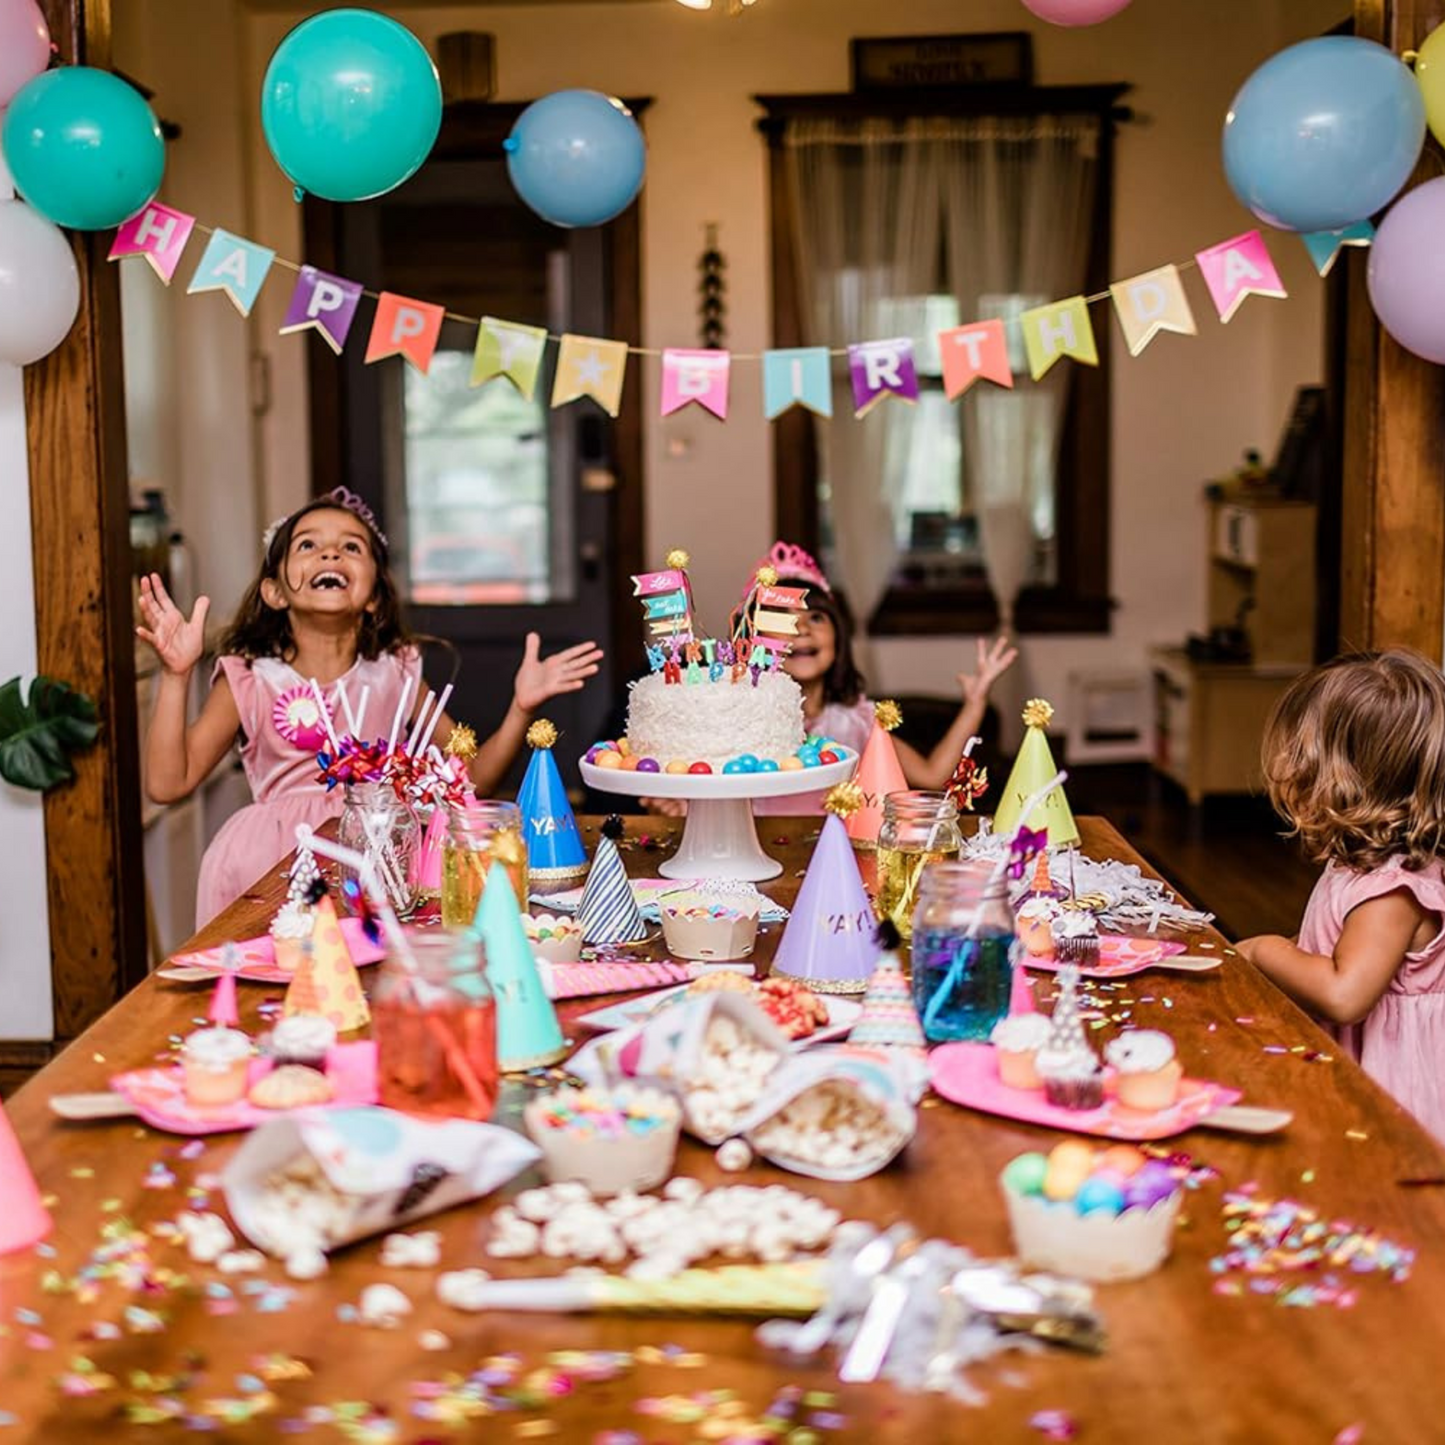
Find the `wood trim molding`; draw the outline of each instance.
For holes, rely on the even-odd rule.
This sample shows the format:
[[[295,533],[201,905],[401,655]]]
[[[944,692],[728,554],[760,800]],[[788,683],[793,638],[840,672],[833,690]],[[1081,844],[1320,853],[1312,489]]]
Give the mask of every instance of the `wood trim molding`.
[[[97,745],[76,759],[76,780],[47,794],[44,804],[56,1038],[73,1038],[112,1004],[147,971],[136,685],[132,628],[131,564],[118,273],[106,260],[107,237],[73,236],[81,282],[78,320],[62,346],[24,374],[39,671],[91,694],[99,705],[103,725]],[[90,65],[108,65],[110,45],[109,0],[41,0],[59,54]]]

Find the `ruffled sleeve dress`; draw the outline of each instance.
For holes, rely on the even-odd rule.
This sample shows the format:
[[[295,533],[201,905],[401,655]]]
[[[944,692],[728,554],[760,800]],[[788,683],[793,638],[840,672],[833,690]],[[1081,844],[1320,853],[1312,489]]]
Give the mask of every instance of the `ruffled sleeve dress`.
[[[860,697],[854,704],[827,703],[817,717],[806,726],[808,735],[828,737],[861,754],[871,732],[874,718],[874,703],[866,697]],[[826,789],[806,794],[754,799],[752,805],[755,815],[797,815],[822,814]]]

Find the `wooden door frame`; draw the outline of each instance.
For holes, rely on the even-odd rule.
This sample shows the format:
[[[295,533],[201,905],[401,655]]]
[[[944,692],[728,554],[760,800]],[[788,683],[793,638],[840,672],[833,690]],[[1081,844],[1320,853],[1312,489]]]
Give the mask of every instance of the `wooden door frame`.
[[[96,746],[76,758],[76,781],[47,793],[44,803],[55,1039],[72,1039],[147,973],[147,961],[127,467],[118,268],[106,261],[108,234],[71,234],[81,281],[79,318],[61,347],[24,372],[38,669],[87,693],[98,702],[103,725]],[[40,0],[61,61],[109,67],[111,51],[111,0]]]

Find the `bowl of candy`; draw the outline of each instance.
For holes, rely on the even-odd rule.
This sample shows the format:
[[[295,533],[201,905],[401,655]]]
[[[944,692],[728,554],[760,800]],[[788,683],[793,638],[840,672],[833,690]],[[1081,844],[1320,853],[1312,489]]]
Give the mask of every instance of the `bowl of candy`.
[[[555,963],[575,963],[579,961],[583,942],[582,925],[571,917],[527,913],[522,915],[523,927],[532,951],[536,956]]]
[[[682,1116],[678,1101],[670,1094],[644,1086],[620,1085],[610,1089],[594,1087],[562,1089],[535,1099],[525,1107],[523,1118],[527,1133],[542,1151],[541,1169],[549,1182],[579,1181],[598,1197],[650,1190],[669,1178],[676,1153]]]
[[[763,898],[750,885],[726,887],[712,884],[666,893],[660,901],[662,927],[669,952],[677,957],[707,962],[730,961],[747,958],[754,950]]]

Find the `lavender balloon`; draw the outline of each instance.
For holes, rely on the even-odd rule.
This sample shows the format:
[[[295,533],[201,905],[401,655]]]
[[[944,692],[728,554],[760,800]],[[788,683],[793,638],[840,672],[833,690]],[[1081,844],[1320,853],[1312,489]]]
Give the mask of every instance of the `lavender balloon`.
[[[1025,7],[1038,17],[1056,25],[1068,27],[1079,27],[1093,25],[1109,19],[1127,7],[1131,0],[1024,0]]]
[[[1368,289],[1371,303],[1383,327],[1402,347],[1431,362],[1445,364],[1445,249],[1440,240],[1445,234],[1445,177],[1427,182],[1406,193],[1387,213],[1376,234],[1368,265]]]

